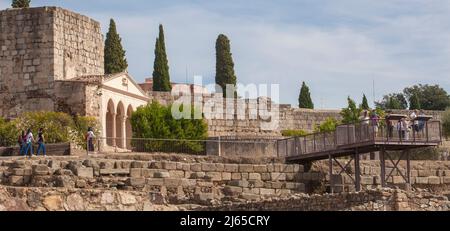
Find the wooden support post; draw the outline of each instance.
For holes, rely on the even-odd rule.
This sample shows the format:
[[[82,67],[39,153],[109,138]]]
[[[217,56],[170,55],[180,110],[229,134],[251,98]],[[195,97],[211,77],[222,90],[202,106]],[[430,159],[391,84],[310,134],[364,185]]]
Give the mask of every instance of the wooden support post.
[[[361,177],[360,166],[360,156],[358,152],[358,150],[356,150],[355,157],[355,188],[357,192],[361,191],[361,185],[360,181]]]
[[[407,164],[406,169],[407,187],[408,191],[411,190],[411,185],[412,187],[411,180],[411,174],[410,157],[410,150],[408,150],[410,149],[406,150],[406,160]]]
[[[381,175],[381,185],[383,188],[386,187],[386,175],[385,170],[386,172],[385,165],[385,151],[384,147],[381,147],[380,152],[380,159]]]
[[[334,191],[334,187],[333,170],[333,159],[331,155],[329,155],[329,173],[330,181],[329,179],[330,183],[330,191],[333,195]]]

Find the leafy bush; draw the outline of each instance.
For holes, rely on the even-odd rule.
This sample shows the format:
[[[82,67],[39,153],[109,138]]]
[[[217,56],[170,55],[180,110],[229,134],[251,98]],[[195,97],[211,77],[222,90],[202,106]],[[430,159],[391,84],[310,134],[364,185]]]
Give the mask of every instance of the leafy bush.
[[[283,130],[282,133],[283,136],[288,137],[296,137],[308,135],[309,133],[303,130]]]
[[[12,146],[16,144],[18,139],[19,134],[17,133],[15,128],[14,123],[5,121],[3,118],[0,118],[0,146]]]
[[[443,125],[442,123],[443,129],[443,135],[447,138],[449,138],[450,136],[450,109],[447,109],[444,113],[442,117],[442,119]]]
[[[315,132],[332,132],[336,130],[336,128],[338,125],[339,124],[337,120],[333,118],[327,118],[324,122],[315,128]]]
[[[22,131],[26,132],[30,128],[36,137],[39,128],[43,128],[45,136],[45,143],[59,143],[70,142],[84,148],[86,147],[85,135],[88,127],[93,127],[95,132],[96,130],[98,134],[98,123],[95,118],[89,117],[79,117],[73,118],[67,114],[59,112],[28,112],[15,119],[7,123],[4,119],[0,118],[0,146],[12,146],[17,144],[18,138]]]
[[[74,125],[72,117],[67,114],[59,112],[28,112],[14,120],[15,126],[16,124],[17,131],[26,131],[30,128],[36,137],[39,128],[43,128],[45,135],[45,139],[47,143],[61,143],[70,141],[70,132]]]
[[[163,106],[156,102],[154,102],[144,107],[140,107],[131,116],[131,122],[133,133],[133,138],[171,139],[168,141],[163,141],[159,140],[151,141],[143,141],[135,140],[131,143],[134,147],[145,148],[145,151],[164,152],[184,152],[196,154],[201,153],[204,149],[204,142],[190,141],[188,140],[205,140],[207,137],[207,125],[204,120],[184,119],[178,120],[172,117],[171,105],[167,106]],[[144,142],[144,145],[139,145],[139,142]],[[176,139],[184,141],[172,141]],[[194,114],[194,110],[191,110],[192,114]]]

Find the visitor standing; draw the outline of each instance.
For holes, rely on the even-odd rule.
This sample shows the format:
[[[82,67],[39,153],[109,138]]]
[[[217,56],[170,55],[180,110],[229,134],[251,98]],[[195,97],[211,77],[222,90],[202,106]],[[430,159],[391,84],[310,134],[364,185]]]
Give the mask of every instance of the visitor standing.
[[[26,147],[26,136],[25,131],[22,130],[22,131],[18,138],[18,142],[20,150],[19,151],[19,155],[24,155],[24,154]]]
[[[93,141],[95,137],[95,135],[92,128],[90,126],[86,135],[86,137],[88,145],[88,152],[93,152],[94,150],[94,146]]]
[[[26,136],[26,146],[25,155],[28,155],[28,151],[30,154],[30,158],[31,158],[34,152],[33,151],[33,145],[34,139],[31,129],[28,129]]]
[[[43,155],[45,158],[46,156],[46,148],[44,143],[45,141],[44,142],[43,128],[40,128],[38,132],[38,145],[37,154],[38,156],[40,152],[42,149]]]

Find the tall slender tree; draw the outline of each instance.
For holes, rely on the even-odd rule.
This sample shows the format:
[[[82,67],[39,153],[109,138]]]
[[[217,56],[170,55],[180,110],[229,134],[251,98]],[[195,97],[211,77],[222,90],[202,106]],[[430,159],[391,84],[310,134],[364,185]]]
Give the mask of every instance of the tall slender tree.
[[[159,35],[156,40],[155,47],[155,58],[154,62],[153,81],[153,91],[161,91],[166,92],[171,91],[171,87],[169,70],[168,60],[166,52],[165,39],[164,34],[163,25],[159,24]]]
[[[117,32],[115,20],[111,19],[110,21],[109,30],[106,36],[104,51],[104,66],[106,74],[112,74],[122,72],[126,70],[128,66],[127,61],[125,55],[125,51],[122,46],[121,42],[121,38]]]
[[[370,108],[368,104],[368,102],[367,98],[365,94],[363,94],[363,96],[362,103],[360,107],[365,110],[369,110]]]
[[[224,34],[220,34],[216,41],[216,73],[215,80],[216,84],[220,86],[222,89],[224,97],[227,97],[226,90],[227,85],[231,85],[236,86],[237,77],[236,77],[234,69],[234,64],[232,56],[230,44],[230,40]],[[236,92],[233,94],[236,95]]]
[[[300,92],[299,99],[299,107],[302,108],[310,109],[314,109],[314,105],[311,98],[310,93],[309,87],[307,86],[305,82],[303,82],[302,85]]]
[[[11,6],[14,8],[29,8],[31,0],[12,0],[12,2]]]

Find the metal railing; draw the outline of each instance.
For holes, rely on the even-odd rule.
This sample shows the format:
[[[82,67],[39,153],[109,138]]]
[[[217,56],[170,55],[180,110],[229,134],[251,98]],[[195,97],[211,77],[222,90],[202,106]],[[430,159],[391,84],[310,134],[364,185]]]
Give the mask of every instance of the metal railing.
[[[411,124],[407,129],[403,129],[396,123],[388,123],[384,120],[379,120],[377,124],[369,123],[346,124],[337,126],[335,131],[331,132],[316,133],[298,137],[293,137],[278,141],[278,145],[283,147],[285,156],[295,156],[329,151],[345,147],[350,147],[356,145],[362,145],[366,143],[405,144],[419,144],[438,143],[442,142],[441,127],[440,121],[432,120],[417,124]]]
[[[114,152],[119,153],[135,152],[136,153],[174,153],[198,155],[232,156],[244,156],[252,157],[257,156],[274,157],[278,157],[277,143],[277,139],[269,139],[265,138],[259,139],[255,137],[254,139],[239,138],[233,139],[229,137],[223,139],[220,137],[214,137],[207,140],[190,140],[170,139],[148,138],[133,138],[129,139],[121,138],[94,138],[94,152],[110,153]],[[93,153],[91,151],[87,153]]]

